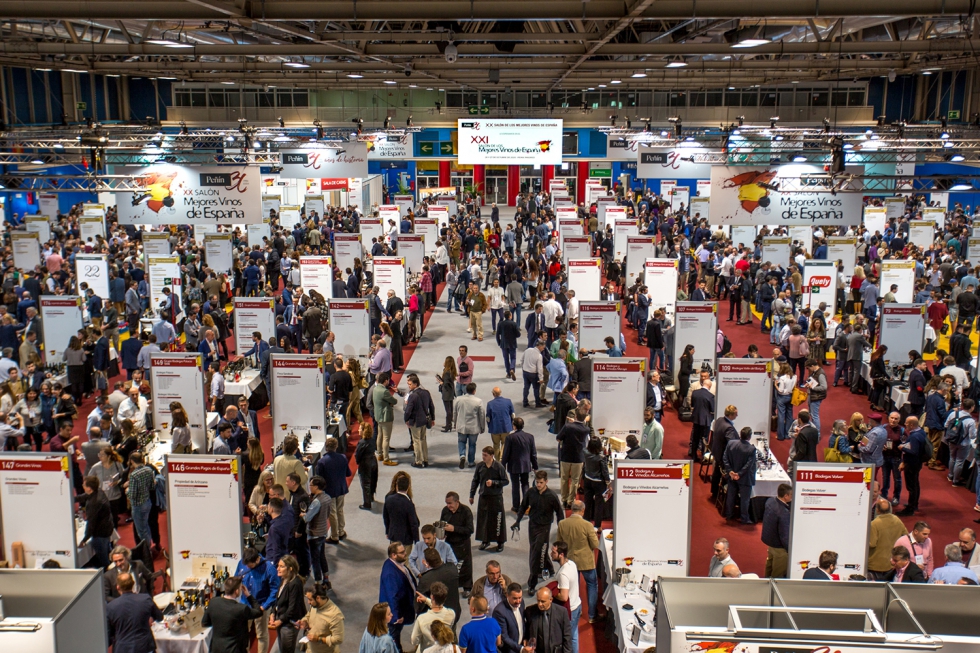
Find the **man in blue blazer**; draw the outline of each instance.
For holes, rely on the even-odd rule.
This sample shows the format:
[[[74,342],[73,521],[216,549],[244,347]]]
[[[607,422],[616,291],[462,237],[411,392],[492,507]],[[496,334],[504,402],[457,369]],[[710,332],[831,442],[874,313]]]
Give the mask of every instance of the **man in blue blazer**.
[[[498,604],[493,611],[492,615],[499,625],[501,632],[502,645],[499,649],[501,653],[520,653],[522,649],[522,640],[526,639],[523,634],[525,611],[522,589],[520,583],[511,583],[506,589],[506,600]]]
[[[388,625],[389,633],[394,640],[399,651],[402,650],[400,639],[402,629],[407,625],[413,624],[415,619],[415,612],[414,608],[416,581],[414,577],[406,564],[407,558],[407,552],[405,546],[401,543],[396,541],[391,543],[388,548],[388,558],[383,565],[380,579],[379,602],[386,602],[392,614],[392,618]]]
[[[494,387],[492,393],[494,398],[487,403],[486,410],[486,417],[488,424],[488,429],[491,435],[495,460],[500,461],[506,438],[513,429],[514,406],[511,400],[502,396],[502,391],[500,387]]]
[[[241,432],[242,438],[247,445],[247,439],[252,437],[260,439],[260,435],[257,417],[257,412],[249,409],[248,399],[241,395],[238,400],[238,414],[237,425]],[[243,446],[243,453],[246,449]]]
[[[139,367],[138,360],[139,353],[144,344],[142,336],[136,337],[131,333],[129,338],[122,342],[120,353],[121,364],[127,375],[127,379],[131,379],[134,371]]]

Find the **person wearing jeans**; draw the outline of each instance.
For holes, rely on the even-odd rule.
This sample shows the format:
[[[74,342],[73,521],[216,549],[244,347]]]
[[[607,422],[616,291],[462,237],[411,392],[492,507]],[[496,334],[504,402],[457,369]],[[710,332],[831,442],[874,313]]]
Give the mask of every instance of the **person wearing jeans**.
[[[568,558],[569,547],[567,543],[561,540],[556,540],[551,546],[551,558],[560,565],[557,574],[557,584],[558,588],[555,597],[568,605],[570,612],[571,640],[571,653],[579,653],[578,632],[578,624],[581,614],[582,608],[579,590],[578,571],[576,563]]]
[[[569,559],[576,564],[578,570],[586,584],[589,623],[597,621],[598,591],[597,572],[595,564],[595,551],[599,546],[599,541],[592,524],[584,519],[585,511],[585,505],[582,501],[574,500],[571,507],[571,514],[559,523],[556,537],[556,541],[561,541],[567,543]]]
[[[453,420],[458,436],[459,468],[464,469],[468,463],[470,468],[475,466],[475,454],[478,435],[486,431],[487,423],[483,402],[475,396],[477,385],[471,382],[466,385],[465,394],[456,398],[453,405]]]
[[[777,439],[781,441],[788,439],[790,426],[793,420],[792,394],[797,382],[797,377],[793,375],[789,365],[781,362],[775,392],[777,415]]]
[[[153,469],[143,464],[143,455],[139,452],[133,452],[130,456],[129,463],[131,471],[126,486],[127,494],[131,507],[131,513],[137,537],[136,545],[143,541],[149,544],[151,540],[151,535],[149,521],[152,504],[150,494],[155,491],[155,481]]]
[[[249,547],[244,552],[235,572],[235,576],[242,578],[242,583],[249,591],[251,596],[258,601],[264,612],[264,616],[250,621],[247,628],[250,632],[254,626],[258,645],[257,653],[267,653],[269,649],[269,617],[272,607],[276,602],[280,581],[275,565],[261,557],[256,549]],[[246,601],[244,595],[241,600]]]
[[[541,407],[545,405],[542,399],[540,389],[544,376],[543,352],[547,343],[542,340],[538,340],[534,347],[530,347],[524,351],[522,362],[522,371],[524,383],[523,396],[523,407],[529,408],[528,395],[529,389],[534,388],[535,407]]]
[[[820,407],[828,392],[827,382],[827,378],[822,368],[821,361],[817,360],[811,360],[807,364],[810,374],[807,384],[810,389],[808,395],[808,407],[811,418],[811,422],[820,434]]]
[[[312,572],[313,577],[316,582],[321,582],[328,573],[328,568],[324,553],[325,540],[327,535],[332,501],[331,497],[326,493],[327,483],[322,476],[313,476],[310,480],[310,499],[308,508],[301,516],[307,525],[308,542],[310,551]],[[333,537],[339,537],[336,533]]]
[[[971,444],[976,439],[977,429],[976,421],[970,416],[975,407],[975,403],[970,397],[962,400],[962,409],[950,413],[946,420],[944,438],[950,450],[948,480],[955,485],[961,485],[965,483],[964,472],[965,465],[969,455]]]

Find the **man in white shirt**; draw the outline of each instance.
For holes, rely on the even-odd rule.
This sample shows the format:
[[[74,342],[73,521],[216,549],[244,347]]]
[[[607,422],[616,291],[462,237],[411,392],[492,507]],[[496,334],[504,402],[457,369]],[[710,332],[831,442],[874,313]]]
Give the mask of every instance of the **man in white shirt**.
[[[138,385],[132,384],[127,393],[129,397],[121,403],[117,417],[119,425],[125,419],[131,420],[134,426],[135,432],[139,433],[145,429],[145,425],[146,413],[148,409],[148,400],[142,397],[140,394]]]
[[[545,327],[547,334],[547,344],[550,345],[556,339],[556,332],[564,312],[560,304],[556,301],[554,293],[548,292],[547,299],[543,304],[542,311],[545,321]]]
[[[576,564],[568,558],[568,543],[561,541],[557,541],[552,545],[551,558],[559,564],[557,575],[558,590],[554,598],[569,603],[571,629],[571,653],[579,653],[578,638],[578,625],[582,607],[578,582],[578,570]]]
[[[524,383],[523,398],[523,407],[529,408],[528,397],[528,390],[533,387],[535,402],[535,407],[540,407],[546,405],[541,399],[540,392],[540,388],[543,381],[544,366],[542,353],[545,347],[545,342],[539,339],[534,347],[530,347],[525,350],[522,360],[522,371]]]
[[[211,412],[217,412],[219,415],[224,413],[225,383],[224,377],[220,372],[220,363],[211,363],[213,372],[210,386],[211,408]]]
[[[714,541],[714,554],[710,560],[709,573],[709,577],[719,578],[723,577],[723,569],[728,565],[735,564],[729,553],[729,541],[725,538],[719,538]]]
[[[940,376],[950,375],[953,376],[956,382],[956,389],[957,393],[961,393],[964,388],[968,388],[970,384],[969,378],[963,369],[954,365],[948,365],[941,369],[939,373]]]

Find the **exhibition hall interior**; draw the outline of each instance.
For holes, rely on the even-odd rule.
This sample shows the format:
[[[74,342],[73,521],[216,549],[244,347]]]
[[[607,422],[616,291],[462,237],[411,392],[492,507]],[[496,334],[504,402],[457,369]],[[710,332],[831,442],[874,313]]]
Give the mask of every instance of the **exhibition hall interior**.
[[[977,652],[980,503],[980,17],[974,0],[756,0],[425,0],[103,0],[0,2],[0,650],[33,653],[891,653]]]

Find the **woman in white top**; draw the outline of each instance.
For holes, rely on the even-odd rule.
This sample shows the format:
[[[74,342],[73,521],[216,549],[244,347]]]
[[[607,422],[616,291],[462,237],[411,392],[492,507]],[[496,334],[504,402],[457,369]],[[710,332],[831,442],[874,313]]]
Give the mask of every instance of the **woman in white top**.
[[[794,388],[796,387],[797,377],[793,374],[789,365],[784,362],[780,364],[776,384],[777,433],[777,440],[784,440],[788,438],[789,427],[793,420],[793,406],[791,402]]]
[[[504,299],[504,289],[500,287],[499,279],[494,279],[491,286],[487,291],[492,318],[492,329],[495,333],[498,319],[502,321],[504,310],[506,303]]]

